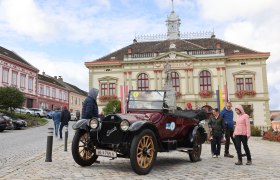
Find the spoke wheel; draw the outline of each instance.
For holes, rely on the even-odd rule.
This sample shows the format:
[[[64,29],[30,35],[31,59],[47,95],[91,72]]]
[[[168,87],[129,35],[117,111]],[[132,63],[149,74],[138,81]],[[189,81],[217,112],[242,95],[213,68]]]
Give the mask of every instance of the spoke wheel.
[[[199,132],[197,132],[194,139],[193,146],[193,151],[192,149],[189,153],[189,157],[192,162],[196,162],[201,160],[200,155],[201,157],[202,145],[200,140],[200,136]]]
[[[140,133],[133,138],[131,146],[130,155],[131,166],[136,173],[141,175],[148,174],[152,168],[157,155],[157,149],[156,151],[157,146],[156,139],[154,134],[151,130],[147,129],[145,129]]]
[[[90,139],[90,136],[88,132],[80,130],[77,130],[75,134],[73,139],[72,146],[72,155],[76,163],[82,166],[89,166],[93,164],[96,160],[99,157],[95,154],[95,150],[93,146],[89,143]]]

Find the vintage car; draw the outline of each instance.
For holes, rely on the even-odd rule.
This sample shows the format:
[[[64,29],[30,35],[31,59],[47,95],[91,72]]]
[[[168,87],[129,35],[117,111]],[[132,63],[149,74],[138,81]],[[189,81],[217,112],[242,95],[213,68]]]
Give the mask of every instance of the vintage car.
[[[148,174],[151,170],[157,157],[157,152],[168,152],[174,150],[185,152],[189,154],[190,161],[195,162],[201,160],[201,156],[202,144],[206,141],[207,137],[204,128],[200,125],[200,121],[207,118],[207,114],[204,110],[193,111],[177,110],[171,102],[175,102],[175,94],[171,97],[167,90],[141,91],[130,90],[129,92],[127,106],[127,113],[123,114],[119,114],[113,113],[108,115],[102,120],[97,118],[87,119],[82,119],[73,125],[73,129],[76,130],[72,143],[72,155],[76,163],[82,166],[90,166],[97,160],[98,156],[105,156],[113,159],[119,157],[126,158],[130,158],[131,167],[137,174],[142,175]]]

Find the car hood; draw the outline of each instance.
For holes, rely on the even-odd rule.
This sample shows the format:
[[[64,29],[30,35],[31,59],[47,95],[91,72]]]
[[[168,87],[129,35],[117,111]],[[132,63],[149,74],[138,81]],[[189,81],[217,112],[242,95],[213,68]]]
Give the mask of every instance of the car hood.
[[[131,122],[133,122],[141,120],[148,121],[149,119],[149,117],[145,114],[118,114],[119,117],[123,119],[125,119]]]

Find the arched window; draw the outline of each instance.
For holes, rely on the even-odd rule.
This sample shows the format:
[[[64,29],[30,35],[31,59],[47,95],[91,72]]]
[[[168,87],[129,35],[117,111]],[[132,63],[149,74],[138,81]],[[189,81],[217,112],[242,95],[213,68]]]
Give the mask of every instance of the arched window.
[[[143,90],[149,90],[149,82],[148,75],[144,73],[142,73],[138,75],[137,82],[138,86],[138,90],[142,91]]]
[[[211,75],[209,71],[205,70],[201,72],[200,73],[200,90],[207,90],[211,91],[212,90],[211,85]]]
[[[176,92],[180,92],[180,85],[179,74],[176,72],[171,72],[172,85],[174,88]]]

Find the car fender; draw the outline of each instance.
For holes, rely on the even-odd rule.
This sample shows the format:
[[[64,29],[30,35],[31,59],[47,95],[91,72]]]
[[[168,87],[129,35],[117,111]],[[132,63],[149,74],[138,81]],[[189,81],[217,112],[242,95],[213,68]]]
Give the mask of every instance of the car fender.
[[[196,126],[194,127],[189,140],[190,140],[191,143],[193,143],[195,135],[197,134],[195,133],[200,133],[201,135],[201,144],[203,144],[206,140],[207,139],[207,135],[203,127],[198,125],[199,126]]]
[[[91,119],[80,119],[80,120],[73,124],[72,128],[75,130],[82,129],[87,130],[88,128],[88,121]]]

